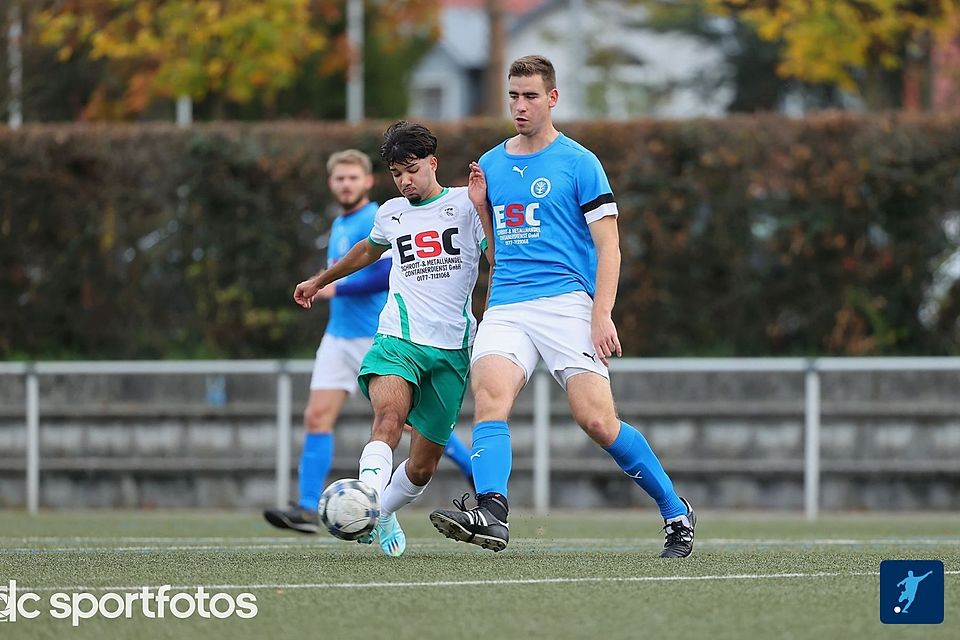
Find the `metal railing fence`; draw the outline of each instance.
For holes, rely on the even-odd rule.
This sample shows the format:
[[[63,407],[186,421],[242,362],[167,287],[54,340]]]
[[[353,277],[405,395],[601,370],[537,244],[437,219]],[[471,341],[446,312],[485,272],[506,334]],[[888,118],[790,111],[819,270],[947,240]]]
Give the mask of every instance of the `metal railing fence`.
[[[41,405],[39,377],[52,375],[179,375],[268,374],[276,377],[276,500],[278,505],[286,504],[290,491],[292,374],[311,373],[313,360],[241,360],[165,361],[119,361],[0,363],[0,376],[22,376],[25,382],[26,464],[26,502],[29,513],[36,513],[39,507],[40,467],[40,433]],[[612,373],[804,373],[804,462],[803,466],[804,510],[807,519],[816,520],[819,506],[820,476],[821,372],[960,371],[960,357],[895,357],[891,358],[629,358],[612,361],[610,369]],[[549,442],[551,393],[555,392],[548,373],[540,368],[532,381],[534,396],[533,488],[535,512],[545,514],[550,506],[550,451]]]

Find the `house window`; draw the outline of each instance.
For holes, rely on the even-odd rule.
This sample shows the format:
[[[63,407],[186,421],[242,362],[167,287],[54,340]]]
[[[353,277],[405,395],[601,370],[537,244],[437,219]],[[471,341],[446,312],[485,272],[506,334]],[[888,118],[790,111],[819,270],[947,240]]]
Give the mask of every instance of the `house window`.
[[[418,102],[420,106],[420,115],[427,119],[442,119],[444,115],[443,102],[443,89],[440,87],[421,87],[418,91]]]

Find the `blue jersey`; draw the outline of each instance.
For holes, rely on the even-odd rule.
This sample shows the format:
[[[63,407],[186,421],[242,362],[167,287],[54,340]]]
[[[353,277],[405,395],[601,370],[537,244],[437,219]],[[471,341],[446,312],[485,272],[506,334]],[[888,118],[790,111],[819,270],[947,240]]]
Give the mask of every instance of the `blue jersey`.
[[[479,162],[486,176],[488,198],[492,206],[496,266],[493,277],[489,307],[584,290],[592,298],[595,291],[597,261],[596,250],[587,225],[608,215],[618,215],[609,181],[595,154],[561,133],[549,146],[530,155],[508,155],[503,142],[484,154]]]
[[[347,293],[358,284],[380,279],[377,274],[381,266],[378,262],[337,281],[337,293],[330,301],[329,318],[326,330],[327,334],[342,338],[370,337],[376,334],[380,313],[387,299],[388,280],[383,278],[376,290],[370,291],[368,287],[362,287],[360,293]],[[378,207],[377,203],[371,202],[355,212],[337,217],[332,224],[328,247],[328,268],[337,262],[359,241],[365,241],[371,230]],[[385,257],[390,257],[388,252]]]

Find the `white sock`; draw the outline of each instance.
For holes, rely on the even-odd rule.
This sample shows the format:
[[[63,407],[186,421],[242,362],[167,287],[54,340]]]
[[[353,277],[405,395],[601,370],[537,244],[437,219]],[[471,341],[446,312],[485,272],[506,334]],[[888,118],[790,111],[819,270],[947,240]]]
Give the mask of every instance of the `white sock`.
[[[386,517],[412,502],[423,493],[427,485],[421,486],[415,485],[408,477],[405,470],[407,459],[396,468],[388,487],[383,494],[381,502],[381,517]]]
[[[359,462],[359,479],[373,488],[382,502],[383,492],[390,479],[393,468],[393,450],[388,444],[382,441],[371,441],[363,449]]]

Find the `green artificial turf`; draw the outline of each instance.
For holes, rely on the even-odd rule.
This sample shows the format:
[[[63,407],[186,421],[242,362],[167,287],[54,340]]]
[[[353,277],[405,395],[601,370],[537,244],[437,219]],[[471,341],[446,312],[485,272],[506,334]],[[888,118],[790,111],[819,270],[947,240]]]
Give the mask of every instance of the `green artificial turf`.
[[[518,513],[511,518],[511,545],[499,554],[444,539],[432,529],[423,511],[400,512],[408,538],[407,553],[400,559],[383,557],[377,548],[338,541],[327,535],[286,534],[267,526],[257,513],[107,512],[47,512],[34,517],[18,512],[0,512],[0,588],[15,578],[19,590],[33,590],[43,598],[38,619],[0,623],[0,638],[136,638],[324,639],[535,638],[680,638],[698,640],[754,638],[960,638],[960,516],[940,514],[826,515],[814,523],[783,513],[701,512],[694,556],[681,561],[656,558],[662,540],[655,512],[567,512],[539,518]],[[253,619],[148,619],[136,608],[131,618],[81,620],[78,626],[49,616],[45,602],[53,593],[89,591],[99,597],[110,591],[170,584],[173,592],[247,592],[255,595],[258,612]],[[879,564],[884,559],[940,559],[946,567],[945,619],[942,625],[882,625],[879,619]]]

